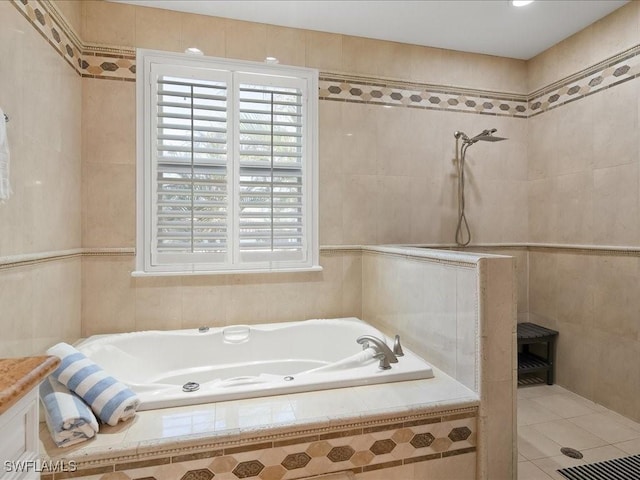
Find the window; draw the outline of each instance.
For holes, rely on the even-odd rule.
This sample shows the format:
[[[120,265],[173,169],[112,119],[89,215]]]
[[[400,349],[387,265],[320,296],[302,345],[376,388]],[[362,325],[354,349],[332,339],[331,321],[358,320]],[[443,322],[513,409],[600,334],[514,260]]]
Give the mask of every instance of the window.
[[[138,221],[136,261],[137,275],[312,270],[318,268],[317,211],[317,71],[311,69],[139,50],[137,56],[138,136]]]

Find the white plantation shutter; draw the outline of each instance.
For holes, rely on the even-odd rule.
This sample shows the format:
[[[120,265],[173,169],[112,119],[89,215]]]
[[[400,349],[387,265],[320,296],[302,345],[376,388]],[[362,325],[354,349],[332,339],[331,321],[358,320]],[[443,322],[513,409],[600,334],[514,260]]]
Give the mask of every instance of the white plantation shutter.
[[[141,49],[137,55],[143,78],[138,82],[139,150],[137,274],[263,271],[288,271],[318,269],[316,164],[315,117],[317,110],[317,72],[308,69],[275,67],[259,64],[145,51]]]
[[[155,102],[155,117],[151,122],[156,125],[152,152],[154,171],[155,191],[153,223],[153,255],[155,263],[179,264],[198,262],[225,262],[229,245],[228,136],[228,90],[230,76],[216,72],[204,74],[197,69],[156,66],[152,69],[152,98]]]
[[[302,259],[305,251],[304,238],[305,234],[304,195],[305,191],[303,155],[303,93],[300,83],[289,79],[272,79],[269,83],[265,77],[243,74],[238,76],[238,136],[239,212],[238,216],[239,254],[242,261],[254,261],[269,258],[273,261]],[[281,86],[288,83],[292,86]]]

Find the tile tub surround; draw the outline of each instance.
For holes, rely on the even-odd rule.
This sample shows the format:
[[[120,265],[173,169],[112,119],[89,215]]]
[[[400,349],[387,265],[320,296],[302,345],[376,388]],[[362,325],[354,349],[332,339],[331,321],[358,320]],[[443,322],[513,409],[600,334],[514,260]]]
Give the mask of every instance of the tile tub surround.
[[[434,379],[313,392],[139,412],[134,420],[115,427],[102,427],[96,439],[62,450],[52,444],[45,427],[41,428],[42,447],[51,460],[77,461],[79,478],[93,479],[128,478],[144,478],[160,480],[180,478],[192,471],[187,478],[220,478],[224,479],[255,478],[263,480],[300,478],[325,473],[348,470],[357,474],[356,478],[368,478],[367,473],[394,468],[427,470],[441,464],[449,465],[449,478],[475,479],[475,468],[470,471],[468,457],[476,458],[478,396],[439,370]],[[63,472],[42,479],[68,478]],[[464,468],[455,467],[460,461]]]
[[[41,255],[18,255],[18,266],[13,262],[17,257],[12,255],[12,264],[0,265],[0,327],[3,333],[0,342],[0,357],[21,357],[27,355],[41,355],[50,346],[61,341],[72,342],[81,337],[81,266],[82,260],[76,252],[72,251],[69,256],[64,255],[60,257],[58,251],[54,256],[55,260],[48,258],[44,261],[36,260]]]
[[[554,85],[560,79],[579,78],[587,68],[637,46],[639,2],[632,2],[582,33],[528,62],[517,62],[332,35],[193,16],[103,2],[83,2],[83,10],[72,23],[85,39],[107,45],[184,50],[183,42],[207,41],[211,54],[261,60],[272,46],[284,63],[313,65],[325,72],[344,72],[388,85],[386,78],[404,79],[400,88],[413,83],[468,86],[483,91],[515,92],[519,95],[545,90],[549,105],[560,104],[562,95],[571,100],[573,84]],[[509,131],[510,141],[500,144],[510,153],[493,157],[494,150],[476,151],[486,167],[478,167],[479,186],[504,195],[474,203],[479,211],[476,241],[608,243],[607,231],[614,231],[616,243],[626,244],[632,231],[623,226],[636,224],[638,203],[629,196],[617,197],[617,179],[622,178],[632,187],[637,156],[628,157],[629,149],[615,150],[625,142],[608,142],[621,112],[633,115],[622,120],[625,128],[632,128],[635,109],[622,109],[637,102],[632,93],[638,79],[604,89],[527,119],[493,115],[500,132]],[[325,119],[321,131],[323,167],[321,197],[328,201],[322,206],[321,231],[323,244],[368,244],[408,241],[447,243],[456,217],[453,191],[442,183],[450,173],[445,160],[451,156],[450,134],[455,130],[482,130],[490,112],[469,115],[446,105],[447,111],[411,108],[384,109],[377,105],[327,100],[321,112]],[[82,100],[82,166],[69,177],[86,179],[85,202],[65,201],[63,205],[85,205],[81,245],[85,248],[131,247],[133,217],[122,218],[121,212],[131,211],[134,154],[131,130],[132,115],[119,105],[131,101],[132,82],[82,78],[82,98],[56,95],[38,85],[29,90],[48,93],[34,97],[35,106],[23,110],[37,114],[43,104],[48,106],[53,95],[73,108],[47,108],[56,112],[74,112]],[[138,317],[125,267],[115,264],[123,258],[108,255],[81,259],[88,272],[97,265],[113,277],[101,304],[95,295],[82,305],[94,318],[126,319],[122,328],[154,320],[150,317]],[[40,330],[39,316],[24,292],[41,284],[34,273],[25,278],[16,267],[0,274],[10,287],[0,303],[12,306],[13,317],[28,317],[27,326],[10,325],[11,336],[30,339],[16,343],[13,353],[34,347],[30,335]],[[36,33],[33,43],[16,49],[14,40],[3,42],[10,65],[34,67],[59,63],[78,80],[78,73]],[[169,322],[182,321],[183,303],[194,286],[160,284],[141,289],[140,299],[150,305],[164,293],[181,300],[181,307],[168,311]],[[47,48],[56,58],[24,62],[16,52]],[[15,19],[25,22],[15,5],[3,1],[1,20],[9,19],[11,33]],[[366,149],[373,132],[384,131],[391,125],[398,125],[391,134],[401,140],[392,145],[377,133],[374,148]],[[79,289],[73,286],[80,275],[55,278],[54,286],[77,291],[75,305],[80,305]],[[581,131],[587,134],[584,152],[560,141],[558,126],[572,129],[561,138],[581,141]],[[356,124],[354,120],[366,120],[366,131],[354,131],[357,142],[347,142],[340,135]],[[52,331],[66,318],[81,318],[77,307],[69,315],[55,314],[50,321]],[[581,205],[597,205],[595,218],[607,220],[590,225]],[[622,63],[608,73],[607,81],[631,75]],[[22,210],[16,210],[6,224],[23,230]],[[14,123],[23,98],[18,92],[11,96],[16,108],[7,108]],[[603,167],[599,172],[574,172],[585,161]],[[575,200],[576,186],[592,184],[595,188],[584,192],[585,202]],[[253,279],[250,288],[268,297],[271,287],[257,288],[266,279]],[[39,168],[17,173],[20,182],[36,181],[28,175]],[[37,74],[49,85],[59,70]],[[76,248],[79,244],[48,245],[43,250]],[[60,303],[61,295],[42,296],[40,309],[52,299]],[[7,235],[1,240],[22,243],[28,237]],[[68,138],[37,128],[39,137]],[[16,76],[34,80],[33,75],[14,68]],[[4,253],[21,254],[31,250],[12,247]],[[240,38],[247,33],[258,41],[250,45]],[[117,202],[104,193],[118,187]],[[400,134],[419,130],[421,138]],[[104,326],[98,322],[84,327],[95,330]],[[99,280],[86,288],[97,293]],[[412,203],[422,208],[413,211],[404,207]],[[228,305],[223,312],[235,312],[236,306]],[[621,136],[629,142],[636,138],[634,134]],[[198,39],[198,31],[206,31],[211,34]],[[593,79],[582,77],[580,88]],[[34,235],[37,243],[50,236]],[[597,236],[578,239],[581,232]],[[555,230],[563,235],[557,240],[551,236]],[[28,158],[45,158],[36,151]],[[531,282],[530,292],[542,287]],[[216,285],[197,286],[217,291]],[[21,298],[17,307],[8,299]],[[501,180],[508,170],[510,183]],[[114,311],[122,298],[123,310]],[[108,64],[105,72],[118,71]],[[614,65],[599,66],[603,72]],[[402,145],[403,155],[394,151]],[[70,125],[55,118],[58,125]],[[78,232],[76,226],[64,232]],[[35,22],[42,24],[34,10]],[[561,150],[562,158],[552,156]],[[91,120],[101,116],[105,122]],[[410,158],[421,159],[417,165]]]
[[[511,478],[515,475],[515,388],[517,375],[516,362],[516,295],[514,260],[510,257],[489,254],[465,253],[403,246],[399,247],[364,247],[362,266],[362,302],[363,318],[388,335],[399,333],[409,347],[429,362],[480,394],[478,456],[478,478],[496,479]]]
[[[461,297],[454,310],[460,313],[460,323],[457,328],[461,335],[459,342],[465,354],[462,359],[463,371],[467,372],[463,376],[480,394],[472,392],[440,370],[436,371],[436,381],[447,380],[449,386],[475,399],[477,425],[478,470],[469,478],[489,479],[512,478],[515,462],[513,456],[515,436],[512,431],[513,411],[513,397],[515,364],[512,357],[515,338],[515,299],[512,284],[513,266],[511,258],[488,255],[466,254],[401,247],[366,247],[367,255],[401,261],[418,261],[420,266],[433,265],[445,268],[456,268],[472,275],[465,275],[457,289]],[[396,424],[403,423],[397,428],[406,428],[408,419],[397,420],[408,412],[430,413],[423,410],[425,399],[443,393],[429,381],[419,381],[367,387],[330,391],[334,393],[339,392],[339,400],[325,400],[331,392],[316,392],[310,395],[322,395],[324,399],[320,403],[334,413],[323,414],[322,424],[339,425],[340,430],[346,428],[345,423],[334,418],[333,414],[340,412],[351,418],[355,412],[344,411],[348,396],[358,392],[368,392],[352,403],[358,410],[354,414],[363,421],[374,421],[377,415],[386,415],[385,422]],[[235,419],[232,413],[230,419],[224,409],[225,403],[216,404],[213,420],[210,413],[194,423],[205,431],[213,429],[219,428],[226,432],[231,429],[243,438],[247,438],[246,426],[257,421],[272,434],[267,425],[282,422],[291,424],[295,419],[299,408],[303,408],[302,419],[310,414],[315,418],[319,414],[304,406],[304,393],[283,397],[288,402],[293,402],[294,407],[260,408],[248,408],[250,419]],[[135,451],[140,453],[145,445],[154,458],[161,455],[164,431],[169,431],[171,437],[171,421],[153,420],[152,413],[141,412],[139,417],[140,424],[133,423],[124,433],[124,442],[135,441],[139,432],[138,428],[145,429],[145,419],[151,418],[151,427],[147,439],[152,438],[148,444],[136,444]],[[419,457],[426,462],[443,460],[443,456],[419,455],[412,450],[411,438],[421,433],[414,432],[403,449],[393,450],[398,454],[409,448],[413,453],[403,458],[389,457],[387,461],[376,457],[386,467],[406,467]],[[397,270],[386,268],[381,273],[381,277],[390,273],[401,282],[417,281],[429,285],[435,285],[442,280],[437,271],[429,270],[417,277],[405,269]],[[446,433],[446,438],[436,444],[437,437],[431,432],[424,432],[422,439],[429,444],[431,434],[436,449],[440,444],[457,443],[448,436],[466,435],[466,430],[451,434],[453,428]],[[450,398],[461,398],[455,393],[436,398],[430,408],[446,408],[450,410],[461,407],[450,402]],[[114,471],[116,463],[125,463],[121,468],[130,468],[126,463],[141,460],[137,457],[128,460],[124,457],[119,461],[113,461],[95,474],[102,474]],[[101,436],[110,445],[104,445],[109,449],[120,452],[133,448],[124,446],[115,437]],[[377,446],[369,445],[369,456],[376,451],[384,451],[392,446],[388,438],[376,438]],[[103,460],[104,448],[92,452],[92,444],[88,443],[83,454],[96,455]],[[374,467],[374,463],[360,466],[348,464],[349,469],[362,467],[361,474],[366,475]],[[308,435],[307,428],[297,424],[288,428]],[[415,397],[415,391],[406,390],[412,385],[422,385],[423,390]],[[323,458],[309,467],[319,468],[318,463],[330,464],[337,463]],[[307,451],[286,451],[286,455],[303,454],[310,456]],[[387,407],[400,411],[390,420]],[[276,463],[282,467],[286,459],[276,455]],[[458,472],[457,462],[452,460],[451,467],[453,472]],[[257,459],[238,460],[234,457],[234,461],[242,462],[261,461]],[[251,405],[261,400],[239,402]],[[469,338],[476,338],[477,334],[481,340],[469,342]],[[355,456],[360,450],[354,450],[354,458],[359,460],[362,456]],[[354,437],[350,442],[357,444],[360,440]],[[329,452],[335,448],[347,445],[332,445]],[[198,468],[207,460],[199,459]],[[77,451],[74,455],[74,460],[82,453]],[[89,462],[84,465],[88,468],[95,465]],[[164,456],[163,464],[171,461]],[[368,407],[366,414],[362,409],[363,405]],[[276,448],[273,444],[262,448]],[[221,457],[227,455],[223,447]],[[194,420],[189,418],[187,423],[192,424]],[[265,442],[258,438],[258,445]],[[333,453],[339,458],[338,449]],[[266,412],[266,418],[259,411]],[[363,297],[363,305],[368,301]],[[293,473],[288,478],[296,478]],[[380,455],[389,455],[391,451]],[[220,447],[214,445],[216,451]],[[481,400],[478,405],[478,395]],[[403,332],[401,326],[398,331]],[[181,451],[180,455],[187,455]],[[416,348],[415,343],[411,347]]]
[[[361,317],[361,253],[359,247],[322,247],[319,255],[323,272],[233,275],[193,276],[162,278],[134,278],[130,276],[135,261],[132,250],[86,249],[82,259],[83,336],[144,330],[172,330],[204,326],[224,326],[238,324],[254,324],[301,320],[312,318],[334,318],[346,316]]]

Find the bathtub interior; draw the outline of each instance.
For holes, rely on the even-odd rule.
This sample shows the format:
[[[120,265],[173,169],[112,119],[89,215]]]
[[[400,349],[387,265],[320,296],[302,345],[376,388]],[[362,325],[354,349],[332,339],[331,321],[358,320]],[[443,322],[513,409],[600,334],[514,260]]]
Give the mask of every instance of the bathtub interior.
[[[141,397],[141,409],[148,409],[325,389],[398,381],[433,378],[433,370],[429,364],[409,350],[388,370],[381,370],[373,348],[363,349],[355,340],[365,334],[382,337],[389,346],[393,342],[376,329],[356,318],[341,319],[322,319],[247,326],[241,325],[211,329],[207,331],[189,330],[141,332],[90,337],[76,347],[112,375],[131,387]]]

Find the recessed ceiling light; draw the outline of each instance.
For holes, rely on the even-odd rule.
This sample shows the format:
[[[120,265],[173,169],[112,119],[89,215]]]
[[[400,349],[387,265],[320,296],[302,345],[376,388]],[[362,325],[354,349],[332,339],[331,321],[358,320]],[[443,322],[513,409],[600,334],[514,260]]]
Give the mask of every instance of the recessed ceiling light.
[[[522,7],[527,5],[531,3],[533,3],[534,0],[512,0],[511,2],[513,6],[518,7]]]

